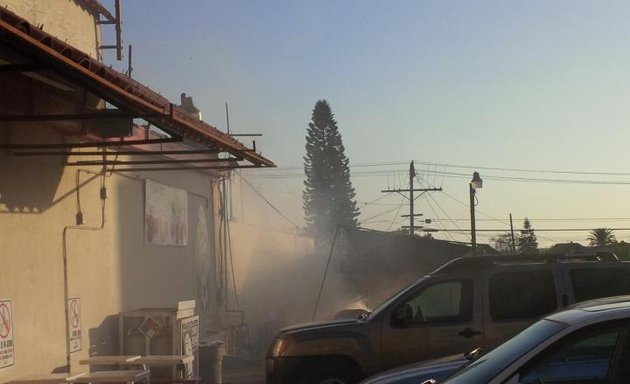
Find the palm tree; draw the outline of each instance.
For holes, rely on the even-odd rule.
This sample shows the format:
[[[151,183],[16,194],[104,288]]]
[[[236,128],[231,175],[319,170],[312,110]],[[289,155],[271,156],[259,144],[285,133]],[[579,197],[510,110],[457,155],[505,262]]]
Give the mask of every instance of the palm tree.
[[[610,245],[616,243],[616,238],[614,234],[612,229],[606,228],[597,228],[592,230],[587,238],[591,247],[601,247]]]

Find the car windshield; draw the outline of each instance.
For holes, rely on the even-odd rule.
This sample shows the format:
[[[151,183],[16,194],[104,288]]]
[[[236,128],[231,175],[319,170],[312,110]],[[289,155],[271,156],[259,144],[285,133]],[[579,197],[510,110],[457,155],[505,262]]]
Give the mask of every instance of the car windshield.
[[[564,323],[544,319],[537,322],[506,342],[479,358],[473,361],[465,367],[454,374],[444,381],[444,383],[455,384],[464,383],[468,384],[477,383],[484,383],[498,374],[508,365],[548,338],[564,329],[567,325]]]
[[[414,287],[420,282],[426,278],[424,277],[417,280],[413,283],[403,288],[399,291],[385,300],[380,304],[376,306],[374,310],[369,313],[369,318],[373,318],[383,311],[385,308],[389,307],[390,304],[394,302],[400,297],[405,294]]]

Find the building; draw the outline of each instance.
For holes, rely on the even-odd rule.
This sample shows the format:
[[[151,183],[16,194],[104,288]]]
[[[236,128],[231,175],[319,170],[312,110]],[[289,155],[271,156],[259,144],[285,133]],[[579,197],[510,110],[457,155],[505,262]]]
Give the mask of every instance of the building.
[[[78,361],[94,354],[114,354],[119,351],[116,317],[122,311],[148,307],[175,307],[182,300],[195,300],[200,318],[200,335],[216,332],[227,309],[220,299],[226,289],[225,270],[219,237],[225,212],[220,211],[225,173],[237,168],[273,167],[273,162],[228,135],[201,121],[199,113],[177,106],[140,83],[102,63],[100,26],[103,22],[117,24],[120,20],[95,0],[0,0],[0,250],[0,270],[0,383],[28,374],[79,369]]]

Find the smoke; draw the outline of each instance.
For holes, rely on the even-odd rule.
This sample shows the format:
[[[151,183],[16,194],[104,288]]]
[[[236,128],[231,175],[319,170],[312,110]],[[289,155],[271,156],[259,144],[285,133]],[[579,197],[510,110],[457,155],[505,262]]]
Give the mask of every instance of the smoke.
[[[250,340],[255,354],[263,354],[277,331],[284,326],[311,321],[317,298],[323,278],[330,249],[326,247],[317,253],[313,239],[300,233],[297,228],[288,229],[291,224],[271,202],[279,196],[267,194],[252,183],[242,183],[237,175],[231,182],[231,206],[230,239],[236,286],[236,296],[230,283],[228,299],[230,308],[235,310],[236,300],[244,312],[249,330]],[[340,273],[341,255],[335,250],[329,267],[315,319],[331,319],[342,309],[366,307],[361,298]]]

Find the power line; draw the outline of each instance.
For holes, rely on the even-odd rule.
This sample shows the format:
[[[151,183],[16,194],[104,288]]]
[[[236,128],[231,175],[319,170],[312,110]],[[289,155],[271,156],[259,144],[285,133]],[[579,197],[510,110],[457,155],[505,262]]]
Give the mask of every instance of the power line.
[[[495,221],[508,227],[509,229],[509,223],[505,221],[496,218],[482,211],[477,208],[476,211],[485,216]],[[469,206],[465,203],[443,191],[441,192],[444,193],[444,194],[457,202],[463,206],[467,207]],[[545,237],[541,237],[541,239],[554,242],[555,240]]]
[[[357,202],[357,204],[362,204],[365,206],[374,204],[378,201],[382,200],[383,198],[387,197],[387,195],[383,195],[369,202]],[[396,205],[394,204],[388,204],[391,205]],[[382,203],[381,205],[383,205]]]
[[[581,175],[619,176],[630,176],[630,172],[593,171],[556,170],[535,169],[527,168],[499,167],[493,167],[473,165],[467,165],[414,160],[417,164],[430,166],[436,167],[463,169],[477,169],[510,172],[535,173],[552,174]],[[397,161],[392,161],[388,162],[380,162],[364,163],[350,164],[349,168],[353,169],[358,168],[365,168],[386,166],[407,165],[409,162]],[[287,167],[279,167],[272,169],[263,168],[258,171],[269,171],[273,170],[288,171],[303,171],[303,166],[291,166]],[[443,173],[435,171],[430,173],[441,174]]]
[[[418,164],[449,167],[451,168],[472,169],[495,170],[499,171],[522,172],[536,173],[559,174],[582,175],[594,175],[617,176],[630,176],[630,172],[624,172],[580,171],[554,170],[529,169],[517,168],[488,167],[477,166],[461,165],[444,163],[440,163],[424,161],[417,161]]]
[[[442,176],[442,179],[447,178],[467,178],[471,176],[467,173],[455,172],[450,172],[446,171],[447,167],[459,169],[479,169],[492,170],[506,172],[517,172],[570,175],[581,176],[587,175],[594,176],[621,176],[626,177],[630,176],[630,172],[603,172],[569,171],[541,170],[511,168],[489,167],[478,167],[462,165],[434,163],[430,162],[420,162],[422,164],[434,167],[433,170],[429,169],[422,172],[427,175]],[[548,183],[591,185],[630,185],[630,180],[591,180],[571,179],[553,178],[523,177],[492,175],[485,174],[484,178],[489,180],[517,182]],[[350,177],[368,177],[398,174],[404,171],[400,169],[387,169],[383,170],[369,170],[352,172]],[[289,178],[304,177],[303,172],[277,172],[273,174],[259,174],[255,177],[266,178]],[[350,168],[372,167],[402,164],[395,162],[390,163],[377,163],[357,165]],[[443,166],[445,171],[438,171],[436,166]],[[276,170],[293,170],[297,168],[280,168]]]
[[[534,232],[574,232],[591,231],[594,229],[592,228],[533,228],[529,229]],[[509,229],[476,229],[477,232],[504,232],[509,231]],[[460,232],[471,231],[464,229],[459,228],[455,229],[443,229],[439,231],[452,232]],[[630,231],[630,228],[608,228],[614,231]],[[546,239],[551,241],[551,239]]]
[[[585,221],[630,221],[630,217],[626,218],[622,218],[618,217],[614,218],[599,217],[585,218],[538,218],[528,217],[529,222],[552,221],[578,221],[576,222]],[[453,221],[469,221],[471,218],[457,218],[455,219],[450,219]],[[475,220],[479,221],[494,221],[494,219],[485,219],[481,218]],[[516,218],[514,220],[522,220]]]
[[[435,210],[430,202],[428,197],[426,196],[425,195],[425,199],[427,203],[427,204],[436,217],[440,217],[439,216]],[[451,234],[450,232],[446,232],[447,236],[453,241],[455,241],[455,239]],[[438,223],[443,229],[444,227],[444,226],[439,220]],[[433,199],[432,195],[431,198]],[[457,226],[455,223],[454,224]]]
[[[396,217],[397,219],[400,212],[400,210],[404,204],[405,201],[404,198],[401,198],[401,201],[395,214],[387,228],[387,231],[391,230],[391,229],[393,225],[396,221]],[[400,223],[400,220],[399,221]]]
[[[299,226],[286,216],[267,199],[255,188],[254,188],[252,184],[249,183],[249,181],[239,174],[239,176],[252,190],[254,192],[264,201],[275,211],[282,217],[294,226],[294,227],[299,229]]]
[[[382,216],[393,211],[397,209],[400,209],[400,205],[399,207],[395,207],[379,213],[370,217],[364,220],[368,221],[375,218]],[[404,203],[404,199],[401,204]],[[362,219],[361,221],[363,221]]]

